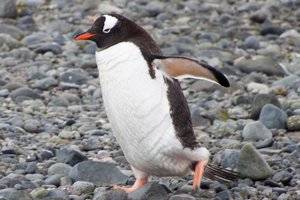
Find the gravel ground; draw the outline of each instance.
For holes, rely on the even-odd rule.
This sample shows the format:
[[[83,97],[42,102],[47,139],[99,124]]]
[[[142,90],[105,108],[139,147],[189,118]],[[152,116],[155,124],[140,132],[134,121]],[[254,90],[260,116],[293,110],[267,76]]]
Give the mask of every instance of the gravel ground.
[[[275,199],[284,200],[300,199],[300,24],[300,0],[240,0],[227,0],[145,1],[113,0],[109,1],[91,0],[0,0],[0,192],[0,200],[52,199],[99,200],[152,199],[188,200],[199,199]],[[129,195],[110,189],[112,184],[133,184],[134,177],[122,152],[111,133],[111,128],[103,108],[97,70],[94,57],[95,45],[89,42],[74,42],[72,38],[74,34],[87,29],[92,24],[88,17],[114,11],[120,13],[134,20],[150,32],[162,49],[165,54],[188,56],[204,60],[224,72],[229,78],[232,86],[228,90],[204,81],[187,80],[181,83],[192,112],[193,125],[199,141],[210,150],[212,163],[238,171],[241,177],[238,181],[227,184],[205,179],[199,191],[193,192],[191,188],[191,176],[175,178],[153,178],[151,182],[143,188]]]

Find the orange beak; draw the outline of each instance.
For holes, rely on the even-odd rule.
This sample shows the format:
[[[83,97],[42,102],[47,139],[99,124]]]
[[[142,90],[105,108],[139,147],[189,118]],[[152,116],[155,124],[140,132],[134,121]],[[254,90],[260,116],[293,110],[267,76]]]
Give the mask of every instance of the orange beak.
[[[84,32],[84,33],[79,34],[74,37],[75,40],[89,40],[97,34],[90,33],[88,32]]]

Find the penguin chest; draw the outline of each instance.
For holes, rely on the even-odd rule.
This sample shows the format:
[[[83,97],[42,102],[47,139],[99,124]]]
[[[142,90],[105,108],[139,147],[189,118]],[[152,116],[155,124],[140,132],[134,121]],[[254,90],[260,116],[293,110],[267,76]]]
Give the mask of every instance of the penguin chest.
[[[99,69],[99,73],[104,104],[113,132],[125,155],[130,164],[137,168],[153,174],[159,171],[169,176],[170,171],[174,172],[174,170],[169,170],[167,166],[173,163],[179,167],[178,171],[185,171],[189,164],[188,162],[179,163],[175,153],[182,151],[182,146],[176,137],[175,132],[170,114],[170,107],[167,95],[167,87],[163,75],[160,71],[156,71],[154,80],[150,77],[147,64],[140,52],[131,48],[130,55],[123,54],[123,57],[119,57],[103,63],[99,61],[100,57],[96,58]]]

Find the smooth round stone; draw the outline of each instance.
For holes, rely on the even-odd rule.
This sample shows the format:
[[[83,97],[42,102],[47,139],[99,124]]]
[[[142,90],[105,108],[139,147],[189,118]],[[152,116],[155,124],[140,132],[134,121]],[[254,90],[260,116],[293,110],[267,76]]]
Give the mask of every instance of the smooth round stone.
[[[262,109],[259,117],[259,121],[264,124],[267,128],[272,129],[286,129],[287,115],[284,111],[277,107],[271,104],[266,104]]]

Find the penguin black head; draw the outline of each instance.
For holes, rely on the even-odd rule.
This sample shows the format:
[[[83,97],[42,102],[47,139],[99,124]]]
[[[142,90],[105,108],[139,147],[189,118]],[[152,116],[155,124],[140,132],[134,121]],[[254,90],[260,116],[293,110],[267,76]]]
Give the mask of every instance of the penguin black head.
[[[103,15],[96,19],[92,27],[85,32],[79,34],[74,37],[75,40],[90,40],[96,43],[98,48],[107,48],[116,44],[126,41],[130,41],[139,44],[147,42],[154,43],[150,35],[141,27],[132,21],[121,15],[113,13],[109,14]]]

